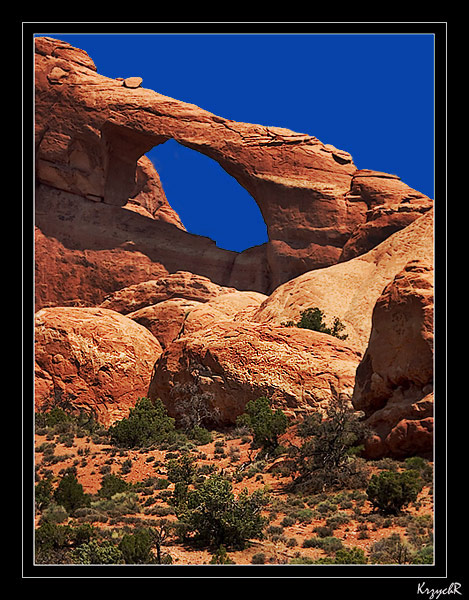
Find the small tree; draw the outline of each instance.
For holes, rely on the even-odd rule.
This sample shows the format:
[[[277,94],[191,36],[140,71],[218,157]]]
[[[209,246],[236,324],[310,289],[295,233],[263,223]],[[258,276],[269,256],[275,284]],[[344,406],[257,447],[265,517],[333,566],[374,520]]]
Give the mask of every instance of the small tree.
[[[109,473],[102,478],[101,487],[98,492],[99,496],[110,499],[114,494],[122,492],[127,491],[130,487],[128,483],[115,474]]]
[[[63,476],[54,494],[54,498],[56,503],[64,507],[68,512],[72,512],[76,509],[83,506],[89,506],[90,502],[90,497],[84,493],[83,486],[79,483],[73,470],[68,470]]]
[[[261,397],[256,400],[249,401],[245,408],[245,413],[237,418],[236,423],[239,427],[246,426],[252,432],[254,445],[261,447],[267,451],[274,450],[278,445],[278,436],[286,432],[288,421],[286,416],[280,409],[273,411],[270,405],[269,399],[265,397]]]
[[[325,410],[325,415],[318,412],[305,418],[297,430],[300,437],[304,440],[296,455],[295,460],[298,475],[294,482],[294,486],[300,486],[313,491],[319,491],[347,486],[354,487],[363,484],[366,477],[366,472],[362,460],[356,457],[361,449],[360,442],[365,434],[365,428],[361,421],[359,416],[349,405],[345,398],[335,393]]]
[[[261,514],[261,510],[268,500],[264,491],[256,490],[250,496],[245,488],[236,499],[233,493],[231,482],[226,479],[219,474],[213,474],[196,489],[188,492],[186,497],[176,508],[177,517],[184,527],[185,531],[195,535],[195,540],[214,549],[218,549],[222,545],[228,547],[243,548],[247,539],[260,537],[267,520]]]
[[[418,472],[414,470],[408,470],[403,472],[386,471],[372,476],[366,491],[368,498],[374,507],[386,514],[393,514],[398,513],[401,509],[417,499],[419,493],[424,485]]]
[[[130,448],[137,447],[145,447],[165,441],[171,438],[175,431],[174,419],[168,416],[167,412],[160,398],[153,402],[147,398],[140,398],[137,402],[134,408],[130,410],[129,416],[116,423],[109,428],[111,443],[124,447]]]
[[[169,481],[176,484],[181,482],[187,485],[189,485],[193,483],[197,473],[197,467],[195,463],[195,457],[188,454],[184,454],[178,459],[169,459],[167,466],[167,477]]]

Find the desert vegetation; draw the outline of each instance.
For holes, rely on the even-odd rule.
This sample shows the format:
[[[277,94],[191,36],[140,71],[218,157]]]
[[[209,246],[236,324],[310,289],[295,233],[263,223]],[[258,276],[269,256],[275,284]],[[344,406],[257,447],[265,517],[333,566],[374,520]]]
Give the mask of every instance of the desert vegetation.
[[[318,412],[298,422],[291,422],[281,410],[274,410],[265,396],[249,403],[233,428],[209,431],[199,426],[181,428],[169,417],[162,402],[141,398],[125,418],[106,429],[85,413],[76,414],[57,406],[36,415],[35,554],[37,564],[424,564],[433,562],[432,463],[416,456],[401,462],[389,459],[366,461],[359,456],[364,427],[339,394],[323,414]]]

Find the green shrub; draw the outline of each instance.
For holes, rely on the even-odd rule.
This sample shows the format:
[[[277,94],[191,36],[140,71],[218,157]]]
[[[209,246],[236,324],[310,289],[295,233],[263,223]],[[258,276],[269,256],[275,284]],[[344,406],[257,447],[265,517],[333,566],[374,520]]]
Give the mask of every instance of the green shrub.
[[[180,522],[185,526],[187,532],[192,532],[197,541],[207,546],[217,548],[221,546],[243,548],[247,539],[260,537],[267,520],[261,516],[261,510],[268,500],[264,491],[256,490],[250,496],[245,488],[235,499],[230,481],[218,474],[213,474],[194,490],[187,492],[187,486],[176,507],[176,513]]]
[[[324,313],[317,307],[309,308],[301,312],[299,321],[296,323],[296,327],[308,329],[328,334],[343,340],[347,339],[348,335],[340,333],[345,329],[345,325],[336,317],[334,316],[332,328],[327,327],[324,322]],[[292,323],[288,323],[289,326]]]
[[[83,506],[89,506],[90,502],[90,497],[84,493],[83,486],[78,481],[74,472],[69,469],[62,478],[54,494],[54,498],[57,504],[62,505],[68,512],[72,512],[76,509]]]
[[[411,560],[412,564],[433,564],[434,560],[434,552],[433,545],[428,545],[419,549],[413,556]]]
[[[101,483],[101,487],[98,491],[98,496],[110,499],[114,494],[122,492],[127,491],[130,487],[128,483],[115,474],[110,473],[103,476]]]
[[[262,447],[267,451],[271,451],[278,447],[278,436],[284,433],[287,428],[288,420],[285,414],[279,409],[275,411],[272,410],[269,399],[265,397],[261,397],[256,400],[249,401],[246,405],[244,414],[239,416],[236,421],[238,427],[245,426],[252,432],[254,445]]]
[[[122,551],[114,544],[108,540],[104,540],[100,542],[94,539],[79,546],[72,554],[72,559],[75,564],[120,564],[124,562]]]
[[[341,548],[337,550],[334,561],[335,564],[367,564],[367,559],[363,549],[356,547],[350,548]]]
[[[118,547],[120,551],[125,564],[155,564],[155,557],[152,552],[155,542],[150,530],[145,528],[141,528],[132,533],[125,533]]]
[[[401,509],[417,499],[418,495],[422,488],[423,482],[418,472],[413,470],[409,470],[402,472],[386,471],[372,476],[366,491],[368,498],[374,507],[386,514],[397,514]]]
[[[116,423],[108,429],[111,442],[115,445],[128,448],[141,447],[146,447],[174,439],[175,435],[175,420],[169,417],[161,400],[157,399],[154,403],[147,398],[140,398],[135,405],[130,411],[129,416]]]
[[[199,445],[204,445],[212,442],[213,438],[211,432],[205,428],[199,426],[195,426],[187,432],[189,439],[193,440]]]

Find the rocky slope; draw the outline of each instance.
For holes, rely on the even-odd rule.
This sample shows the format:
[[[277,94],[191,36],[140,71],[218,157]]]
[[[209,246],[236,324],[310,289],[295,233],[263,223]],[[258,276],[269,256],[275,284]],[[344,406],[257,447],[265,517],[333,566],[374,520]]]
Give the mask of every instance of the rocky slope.
[[[214,426],[233,423],[249,400],[266,394],[290,416],[299,417],[324,405],[334,394],[342,393],[365,415],[373,433],[366,445],[369,456],[404,456],[432,452],[433,202],[392,175],[356,169],[350,155],[310,136],[281,128],[234,122],[145,88],[138,77],[125,80],[100,76],[87,53],[58,40],[36,37],[36,192],[35,196],[36,408],[61,400],[95,412],[99,421],[107,425],[123,417],[140,396],[161,397],[173,417],[195,419],[202,412]],[[166,198],[160,179],[145,153],[171,138],[218,161],[257,201],[267,226],[269,242],[239,253],[218,248],[212,240],[188,232]],[[346,326],[346,341],[321,333],[281,325],[297,318],[302,310],[316,306],[325,312],[328,321],[338,316]]]

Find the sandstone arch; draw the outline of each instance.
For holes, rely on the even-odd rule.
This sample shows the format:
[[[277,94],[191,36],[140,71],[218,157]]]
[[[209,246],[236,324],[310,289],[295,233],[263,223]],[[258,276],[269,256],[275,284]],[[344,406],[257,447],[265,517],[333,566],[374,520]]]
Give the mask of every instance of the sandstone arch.
[[[90,286],[88,301],[99,303],[107,292],[164,273],[185,269],[209,277],[217,283],[268,293],[286,281],[307,271],[336,264],[341,258],[343,248],[354,232],[367,221],[370,193],[356,192],[352,182],[357,171],[350,154],[310,136],[279,127],[240,123],[213,114],[194,105],[170,98],[140,86],[127,87],[124,81],[99,75],[92,60],[85,52],[59,40],[40,36],[35,39],[36,59],[36,174],[38,190],[36,194],[36,225],[46,239],[45,255],[49,254],[51,240],[59,244],[62,256],[74,251],[74,262],[92,261],[94,282],[89,281],[89,270],[78,275],[81,287]],[[171,209],[166,201],[164,227],[157,214],[149,222],[116,212],[132,200],[132,206],[142,213],[138,177],[139,162],[148,149],[172,139],[217,161],[256,201],[267,227],[268,243],[240,254],[220,249],[210,240],[184,232],[177,215],[168,219]],[[50,277],[60,279],[60,265],[50,263],[37,266],[39,271],[47,269]],[[140,252],[147,267],[146,275],[139,260],[138,273],[134,273],[136,252]],[[74,300],[61,294],[46,300],[53,303]],[[432,204],[428,198],[417,193],[411,200]],[[91,289],[99,279],[107,282],[104,289]],[[360,252],[370,248],[360,239]],[[114,231],[108,232],[107,222],[113,222]],[[380,238],[373,229],[373,244]]]

